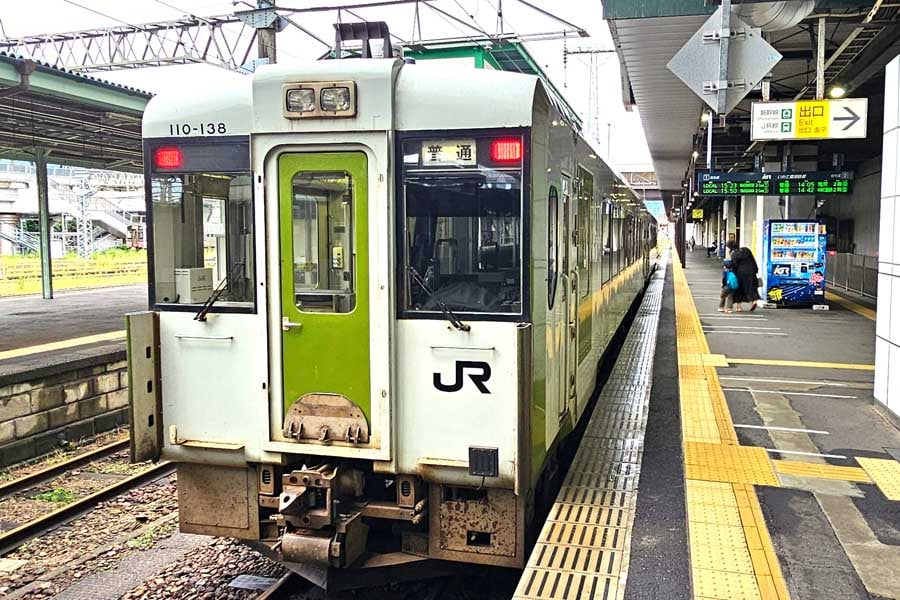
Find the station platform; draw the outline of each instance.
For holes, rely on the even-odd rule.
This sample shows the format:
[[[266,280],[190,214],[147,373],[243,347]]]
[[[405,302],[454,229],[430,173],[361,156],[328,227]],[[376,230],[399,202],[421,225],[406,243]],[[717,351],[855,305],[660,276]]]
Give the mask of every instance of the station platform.
[[[27,379],[29,374],[44,373],[63,364],[76,364],[80,361],[96,362],[95,357],[124,350],[124,317],[127,313],[146,310],[148,304],[146,284],[96,289],[58,292],[53,300],[45,300],[39,296],[0,297],[0,374],[0,386]]]
[[[875,312],[845,296],[828,295],[831,310],[765,309],[724,314],[718,312],[722,261],[689,252],[685,268],[670,261],[656,272],[612,374],[604,386],[570,470],[517,589],[516,599],[637,599],[682,598],[715,599],[900,599],[900,431],[873,404]]]

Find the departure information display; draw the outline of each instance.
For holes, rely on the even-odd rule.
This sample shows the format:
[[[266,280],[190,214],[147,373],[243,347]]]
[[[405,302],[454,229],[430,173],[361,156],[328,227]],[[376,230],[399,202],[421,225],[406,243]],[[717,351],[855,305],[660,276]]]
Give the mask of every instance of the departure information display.
[[[785,173],[773,172],[733,173],[698,173],[698,191],[700,196],[772,195],[795,195],[840,194],[852,192],[853,172],[843,171],[841,172],[801,172]]]

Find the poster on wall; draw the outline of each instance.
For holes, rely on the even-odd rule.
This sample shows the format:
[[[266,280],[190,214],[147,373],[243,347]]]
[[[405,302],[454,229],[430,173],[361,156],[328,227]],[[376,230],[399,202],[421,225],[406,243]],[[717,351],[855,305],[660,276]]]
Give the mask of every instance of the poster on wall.
[[[763,241],[763,263],[762,267],[764,295],[768,302],[779,306],[810,305],[824,303],[825,291],[826,226],[815,221],[772,220],[764,222]]]

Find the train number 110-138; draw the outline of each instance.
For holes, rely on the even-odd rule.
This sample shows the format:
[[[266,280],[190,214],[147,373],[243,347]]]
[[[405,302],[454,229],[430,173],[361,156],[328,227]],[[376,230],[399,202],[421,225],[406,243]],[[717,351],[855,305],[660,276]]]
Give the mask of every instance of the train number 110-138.
[[[170,135],[176,136],[201,135],[219,135],[227,133],[227,128],[225,122],[205,122],[196,124],[186,123],[170,123],[169,127]]]

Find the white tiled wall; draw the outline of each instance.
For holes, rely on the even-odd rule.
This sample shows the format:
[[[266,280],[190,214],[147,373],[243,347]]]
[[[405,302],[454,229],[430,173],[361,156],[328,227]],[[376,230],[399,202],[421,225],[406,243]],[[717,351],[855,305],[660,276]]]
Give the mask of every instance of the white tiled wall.
[[[884,138],[882,163],[881,207],[879,249],[879,282],[878,315],[876,327],[875,398],[900,417],[900,239],[894,240],[894,236],[900,236],[900,210],[894,210],[900,198],[900,110],[900,55],[886,67]],[[891,318],[892,313],[898,314],[897,318]]]

